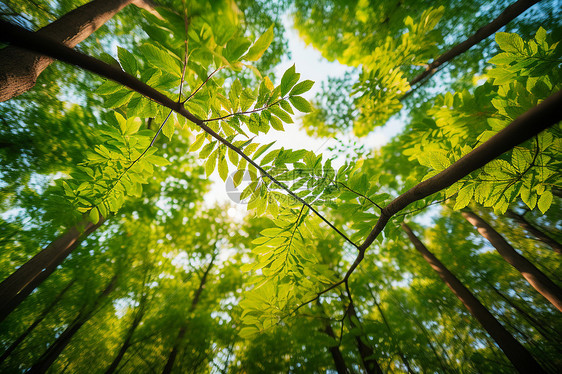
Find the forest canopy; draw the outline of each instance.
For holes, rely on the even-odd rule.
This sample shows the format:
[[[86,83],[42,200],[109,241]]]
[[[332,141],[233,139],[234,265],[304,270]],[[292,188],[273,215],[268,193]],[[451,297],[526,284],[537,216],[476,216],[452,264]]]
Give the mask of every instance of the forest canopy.
[[[478,0],[302,0],[280,1],[252,0],[2,0],[0,12],[0,373],[25,373],[558,373],[562,371],[562,43],[562,13],[557,0],[482,1]],[[305,72],[321,66],[293,64],[295,35],[327,60],[345,67],[316,83]],[[380,130],[394,135],[381,146],[369,140]],[[229,201],[216,198],[216,183],[228,192]],[[316,141],[333,144],[323,151],[311,145]]]

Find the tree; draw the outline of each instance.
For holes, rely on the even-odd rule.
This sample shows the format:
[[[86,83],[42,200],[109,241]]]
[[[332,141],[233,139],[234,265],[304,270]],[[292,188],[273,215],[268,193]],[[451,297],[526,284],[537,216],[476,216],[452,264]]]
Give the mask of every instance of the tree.
[[[517,253],[513,247],[486,222],[473,212],[465,211],[462,214],[469,222],[477,228],[478,232],[488,240],[496,249],[504,259],[517,269],[530,284],[546,298],[558,309],[562,311],[562,290],[543,273],[521,255]]]
[[[66,14],[61,18],[37,31],[38,34],[73,48],[95,31],[124,7],[128,5],[133,4],[154,14],[158,14],[150,1],[142,0],[124,0],[116,1],[94,0]],[[11,47],[7,47],[0,54],[0,60],[2,68],[0,72],[0,102],[8,100],[32,88],[41,72],[51,64],[53,60],[43,55],[37,54]]]
[[[0,10],[10,22],[0,22],[2,42],[62,61],[44,71],[36,88],[0,105],[6,123],[0,133],[0,156],[3,162],[0,233],[8,250],[0,254],[2,276],[8,283],[21,273],[32,274],[27,297],[15,287],[3,287],[21,302],[3,321],[0,344],[10,350],[2,364],[5,371],[43,370],[80,372],[84,370],[174,372],[399,372],[514,371],[559,371],[561,364],[556,336],[562,327],[562,317],[478,237],[454,210],[491,208],[499,230],[536,265],[534,272],[557,281],[560,264],[554,253],[528,237],[520,226],[506,231],[506,212],[526,205],[535,224],[554,230],[559,224],[560,153],[561,53],[556,37],[558,18],[541,2],[520,13],[530,2],[484,4],[479,1],[441,1],[429,7],[406,1],[294,1],[294,8],[286,4],[223,0],[211,2],[165,0],[155,14],[119,11],[120,25],[110,21],[96,32],[97,41],[84,40],[79,50],[14,25],[25,24],[35,29],[76,5],[64,3],[49,13],[41,0],[32,5],[7,2]],[[333,80],[339,88],[328,93],[335,105],[319,115],[304,95],[314,86],[294,65],[276,77],[273,64],[281,60],[286,44],[277,10],[295,11],[301,34],[326,55],[363,69]],[[339,145],[329,152],[285,148],[259,140],[262,134],[282,131],[294,121],[296,112],[311,113],[304,125],[337,131]],[[520,15],[506,26],[517,33],[496,32],[494,45],[483,40],[453,59],[401,103],[398,99],[435,56],[456,54],[454,46],[515,7]],[[364,135],[399,109],[404,126],[393,140],[378,150],[348,144],[349,127]],[[238,189],[251,214],[242,219],[230,206],[213,206],[205,195],[209,177],[216,175]],[[68,244],[81,237],[76,225],[82,218],[92,230],[79,245],[67,245],[64,253],[42,254],[70,232]],[[403,222],[419,220],[428,226],[423,235],[434,256]],[[120,285],[97,301],[117,268]],[[401,227],[439,276],[407,246]],[[54,304],[58,294],[74,278],[77,282]],[[471,72],[486,73],[484,85]],[[35,263],[41,273],[24,272]]]
[[[518,371],[525,372],[530,370],[534,372],[543,372],[543,370],[527,350],[518,342],[513,337],[472,294],[434,255],[430,253],[420,240],[415,235],[408,225],[402,222],[402,227],[417,250],[439,275],[447,285],[463,303],[468,308],[471,313],[484,327],[508,357]]]

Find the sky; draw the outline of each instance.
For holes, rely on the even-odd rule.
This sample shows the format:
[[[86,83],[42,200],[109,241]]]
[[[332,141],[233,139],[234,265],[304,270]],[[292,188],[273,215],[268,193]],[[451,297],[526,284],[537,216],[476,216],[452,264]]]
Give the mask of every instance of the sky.
[[[323,58],[320,52],[315,49],[310,45],[306,45],[300,38],[297,31],[293,26],[293,21],[289,15],[284,15],[283,20],[288,40],[288,48],[291,53],[291,59],[286,58],[274,69],[277,80],[274,84],[278,85],[284,72],[295,63],[296,72],[301,74],[301,80],[313,80],[315,84],[312,89],[303,95],[310,102],[320,90],[322,82],[327,81],[328,77],[342,76],[350,68],[336,61],[331,62]],[[338,143],[332,138],[314,138],[307,135],[300,127],[301,120],[298,114],[293,117],[295,124],[284,124],[285,132],[271,129],[266,135],[261,134],[257,139],[258,144],[267,144],[274,141],[276,142],[271,149],[278,148],[305,149],[313,151],[317,154],[325,152],[329,147]],[[391,119],[387,125],[376,129],[368,137],[357,139],[358,138],[348,139],[357,141],[358,145],[365,145],[367,149],[374,149],[383,145],[387,142],[403,128],[397,120]],[[206,203],[211,206],[216,203],[226,203],[231,201],[226,192],[226,186],[215,170],[210,179],[214,182],[205,198]],[[236,205],[230,209],[231,215],[239,216],[245,214],[245,206]],[[340,159],[333,162],[334,167],[339,167],[346,160]]]

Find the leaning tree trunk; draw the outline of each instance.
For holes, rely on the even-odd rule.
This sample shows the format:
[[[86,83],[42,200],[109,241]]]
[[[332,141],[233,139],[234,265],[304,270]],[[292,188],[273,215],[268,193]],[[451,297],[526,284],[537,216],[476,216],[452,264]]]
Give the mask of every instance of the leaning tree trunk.
[[[512,20],[541,0],[519,0],[505,9],[498,17],[486,25],[479,29],[471,36],[465,40],[438,57],[425,67],[425,71],[413,78],[410,82],[411,87],[424,79],[429,77],[435,73],[438,67],[449,61],[473,47],[483,40],[499,30]]]
[[[496,287],[490,282],[486,282],[491,289],[507,304],[521,314],[521,315],[544,339],[553,343],[557,348],[562,355],[562,337],[559,337],[558,332],[547,324],[541,322],[532,316],[515,302],[505,295]]]
[[[412,374],[414,373],[400,346],[400,343],[394,338],[390,324],[387,319],[385,315],[381,306],[377,300],[374,292],[369,284],[367,282],[367,288],[368,288],[374,303],[377,309],[381,315],[384,325],[385,325],[392,343],[396,347],[399,356],[406,367],[408,373]]]
[[[338,345],[329,346],[329,350],[333,360],[338,374],[345,374],[350,373],[345,363],[345,361],[341,352]],[[336,340],[334,332],[328,320],[324,321],[324,332],[333,339]]]
[[[485,221],[480,217],[474,213],[469,211],[465,211],[461,213],[467,221],[477,228],[478,232],[492,244],[500,255],[511,265],[520,272],[530,285],[540,293],[555,306],[558,310],[562,311],[562,289],[524,257],[518,253],[504,238]]]
[[[144,295],[141,299],[136,313],[131,325],[126,334],[125,339],[118,353],[114,359],[111,364],[105,372],[105,374],[110,374],[114,373],[117,369],[126,352],[131,345],[131,341],[134,333],[141,321],[145,312],[146,298]]]
[[[93,304],[85,307],[56,340],[44,353],[26,374],[41,374],[46,372],[55,361],[70,342],[73,337],[84,324],[95,314],[97,306],[114,290],[117,283],[118,276],[116,273],[101,294],[98,295]]]
[[[506,211],[506,216],[512,219],[518,223],[520,227],[521,227],[538,240],[549,246],[553,250],[559,254],[562,254],[562,244],[552,238],[545,233],[534,226],[524,218],[524,216],[510,210]]]
[[[20,267],[0,284],[0,322],[4,320],[25,298],[49,276],[81,242],[85,238],[94,231],[105,221],[102,217],[97,225],[85,220],[71,228],[65,233],[52,242],[40,252]]]
[[[40,29],[36,33],[73,48],[95,31],[127,5],[134,4],[155,14],[150,1],[146,0],[94,0],[71,11],[52,23]],[[0,50],[0,102],[8,100],[32,88],[41,72],[54,61],[48,57],[14,47],[8,47]]]
[[[66,287],[58,293],[58,294],[53,300],[41,313],[29,327],[12,343],[0,357],[0,365],[8,357],[35,328],[38,324],[42,322],[44,318],[48,315],[55,306],[62,298],[67,291],[73,284],[75,280],[70,281]]]
[[[497,320],[481,302],[461,283],[459,279],[448,270],[422,243],[413,232],[407,224],[402,223],[402,228],[407,234],[410,240],[416,249],[437,273],[444,282],[490,335],[506,355],[517,370],[521,373],[545,373],[542,368],[524,346],[519,343]]]
[[[164,368],[161,374],[168,374],[172,371],[177,355],[186,332],[187,332],[187,321],[181,325],[177,335],[175,339],[173,347],[169,355]],[[213,265],[214,261],[216,257],[216,252],[212,258],[202,277],[201,278],[199,286],[194,295],[189,311],[190,313],[195,310],[199,302],[202,293],[204,289],[211,269]]]
[[[361,335],[355,335],[355,337],[364,369],[367,374],[382,374],[383,372],[380,366],[374,357],[374,352],[372,348],[363,341]],[[356,326],[353,319],[359,320],[354,304],[350,301],[348,308],[349,317],[348,319],[351,327],[353,330]]]

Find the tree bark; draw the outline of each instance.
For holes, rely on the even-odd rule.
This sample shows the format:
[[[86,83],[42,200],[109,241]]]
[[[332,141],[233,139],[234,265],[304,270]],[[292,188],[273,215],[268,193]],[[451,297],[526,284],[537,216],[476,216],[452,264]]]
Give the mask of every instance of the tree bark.
[[[374,353],[373,349],[362,340],[362,336],[358,335],[355,335],[355,339],[358,347],[363,366],[367,374],[382,374],[383,372],[380,366],[374,357]],[[357,327],[352,319],[359,319],[353,303],[351,301],[348,307],[349,318],[348,319],[352,329]]]
[[[505,9],[496,19],[479,29],[471,36],[462,42],[458,44],[437,58],[432,62],[426,66],[425,71],[413,78],[410,82],[411,87],[424,79],[432,75],[436,72],[438,67],[449,61],[468,50],[500,29],[540,0],[519,0]]]
[[[557,253],[562,255],[562,244],[552,238],[545,233],[534,226],[524,218],[524,216],[516,213],[516,212],[509,210],[506,212],[506,216],[512,219],[518,223],[520,227],[521,227],[538,240],[542,242],[552,248]]]
[[[43,320],[47,316],[68,290],[73,284],[75,280],[70,281],[66,287],[58,293],[58,294],[53,300],[41,313],[34,321],[5,351],[0,358],[0,365],[21,343]]]
[[[475,317],[503,351],[514,366],[521,373],[545,373],[542,368],[524,346],[519,343],[497,320],[479,300],[428,250],[413,232],[407,224],[403,223],[401,225],[403,229],[416,249],[437,273],[439,276],[465,306],[471,314]]]
[[[142,0],[94,0],[71,11],[52,23],[38,30],[36,34],[43,36],[72,48],[81,42],[94,32],[123,8],[130,4],[134,4],[155,14],[150,2]],[[53,62],[52,58],[10,46],[0,50],[0,102],[8,100],[32,88],[41,72]]]
[[[181,326],[175,339],[173,347],[169,355],[165,366],[161,374],[168,374],[172,371],[174,364],[175,360],[188,327],[186,320]],[[202,293],[204,289],[210,272],[217,254],[215,252],[201,279],[199,286],[195,293],[190,307],[189,312],[193,312],[196,308],[199,302]]]
[[[14,272],[0,284],[0,322],[4,320],[25,298],[49,276],[81,242],[85,238],[103,224],[105,219],[101,218],[97,225],[85,220],[71,228],[65,233],[56,239],[41,251]]]
[[[30,374],[41,374],[46,372],[70,342],[73,337],[78,331],[96,312],[96,308],[115,288],[119,276],[116,273],[101,294],[98,295],[93,304],[85,307],[56,340],[43,354],[27,373]]]
[[[562,289],[558,286],[523,256],[516,252],[514,248],[496,231],[485,221],[480,217],[474,213],[469,211],[463,211],[462,214],[467,221],[476,227],[477,231],[493,245],[501,256],[511,265],[520,272],[530,285],[540,293],[555,306],[558,310],[562,311]]]

